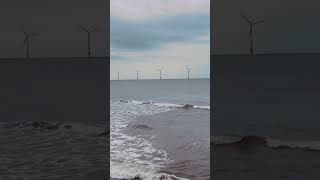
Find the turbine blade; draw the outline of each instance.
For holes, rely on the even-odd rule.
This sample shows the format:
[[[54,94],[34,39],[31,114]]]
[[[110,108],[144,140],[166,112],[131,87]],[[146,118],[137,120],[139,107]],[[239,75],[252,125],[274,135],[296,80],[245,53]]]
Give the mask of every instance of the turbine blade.
[[[85,31],[88,32],[89,32],[86,28],[81,25],[80,24],[80,28]]]
[[[250,20],[245,16],[243,15],[241,15],[244,20],[249,24],[252,24]]]
[[[254,24],[254,25],[264,23],[266,21],[262,20],[259,20],[261,21],[256,21]]]

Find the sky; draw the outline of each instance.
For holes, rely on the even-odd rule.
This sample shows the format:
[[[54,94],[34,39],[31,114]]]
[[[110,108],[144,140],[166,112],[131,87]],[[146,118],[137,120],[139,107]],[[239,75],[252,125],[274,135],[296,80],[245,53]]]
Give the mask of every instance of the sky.
[[[136,79],[136,70],[138,70],[140,79],[159,79],[159,69],[163,68],[163,79],[175,79],[186,78],[187,72],[186,65],[191,69],[190,74],[191,78],[209,78],[210,74],[210,0],[114,0],[110,0],[110,42],[111,66],[110,79],[117,79],[118,71],[120,74],[120,79]]]
[[[320,18],[320,10],[319,12],[320,1],[314,0],[307,0],[303,1],[297,0],[240,0],[217,0],[212,2],[212,16],[211,20],[212,26],[212,38],[211,45],[213,54],[244,53],[248,53],[249,41],[248,35],[249,31],[249,28],[247,24],[241,17],[241,15],[245,15],[254,20],[264,19],[266,23],[255,26],[254,37],[255,47],[259,53],[281,53],[286,52],[290,53],[303,52],[320,52],[320,23],[318,23]]]
[[[92,34],[92,56],[106,56],[109,51],[109,28],[108,24],[109,14],[109,2],[105,0],[18,0],[2,0],[0,8],[0,58],[6,58],[25,57],[26,53],[25,47],[23,41],[24,39],[23,30],[40,35],[30,40],[31,57],[49,57],[74,56],[78,57],[87,56],[87,35],[80,29],[79,25],[96,27],[97,31]]]

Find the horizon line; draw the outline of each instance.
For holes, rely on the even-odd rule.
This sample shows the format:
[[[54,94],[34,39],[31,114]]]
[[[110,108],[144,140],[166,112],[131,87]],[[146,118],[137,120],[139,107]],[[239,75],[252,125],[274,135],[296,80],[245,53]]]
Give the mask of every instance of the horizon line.
[[[162,80],[158,79],[138,79],[140,80],[134,79],[119,79],[121,80],[115,79],[110,79],[110,81],[134,81],[149,80],[160,80],[158,81],[165,80],[193,80],[206,79],[210,79],[210,77],[206,77],[204,78],[192,78],[188,79],[184,78],[174,78],[160,79]]]

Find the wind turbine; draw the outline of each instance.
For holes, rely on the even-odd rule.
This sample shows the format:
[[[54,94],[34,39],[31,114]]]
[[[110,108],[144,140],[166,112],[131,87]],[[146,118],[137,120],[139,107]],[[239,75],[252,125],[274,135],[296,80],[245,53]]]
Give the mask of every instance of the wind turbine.
[[[29,59],[30,59],[30,38],[37,36],[39,35],[34,33],[29,33],[25,31],[23,31],[25,37],[24,40],[24,44],[26,47],[26,58]]]
[[[250,28],[249,31],[250,47],[250,54],[253,55],[254,51],[253,44],[254,40],[253,42],[253,36],[254,26],[260,24],[264,23],[264,20],[251,20],[245,16],[243,14],[242,17],[248,24]]]
[[[87,33],[87,37],[88,51],[88,57],[91,57],[91,33],[96,31],[96,29],[94,27],[88,28],[81,25],[80,26],[80,27],[83,31]]]
[[[118,80],[120,80],[120,72],[118,72]]]
[[[190,72],[191,68],[187,65],[186,67],[187,71],[187,78],[189,81],[190,77]]]
[[[160,75],[160,80],[162,80],[162,74],[163,68],[159,69],[156,70],[159,71]]]
[[[137,76],[137,80],[139,80],[139,72],[141,71],[137,70],[136,69]]]

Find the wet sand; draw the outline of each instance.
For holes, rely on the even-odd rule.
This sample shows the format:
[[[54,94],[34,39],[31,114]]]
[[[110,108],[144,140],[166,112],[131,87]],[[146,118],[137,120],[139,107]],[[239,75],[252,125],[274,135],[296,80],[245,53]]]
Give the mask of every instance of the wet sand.
[[[128,129],[129,134],[143,136],[149,139],[155,146],[165,150],[167,153],[170,160],[159,172],[183,178],[195,180],[206,180],[210,179],[210,144],[209,137],[210,133],[209,128],[210,111],[201,109],[189,109],[187,110],[176,108],[170,111],[148,116],[142,116],[131,122]]]

